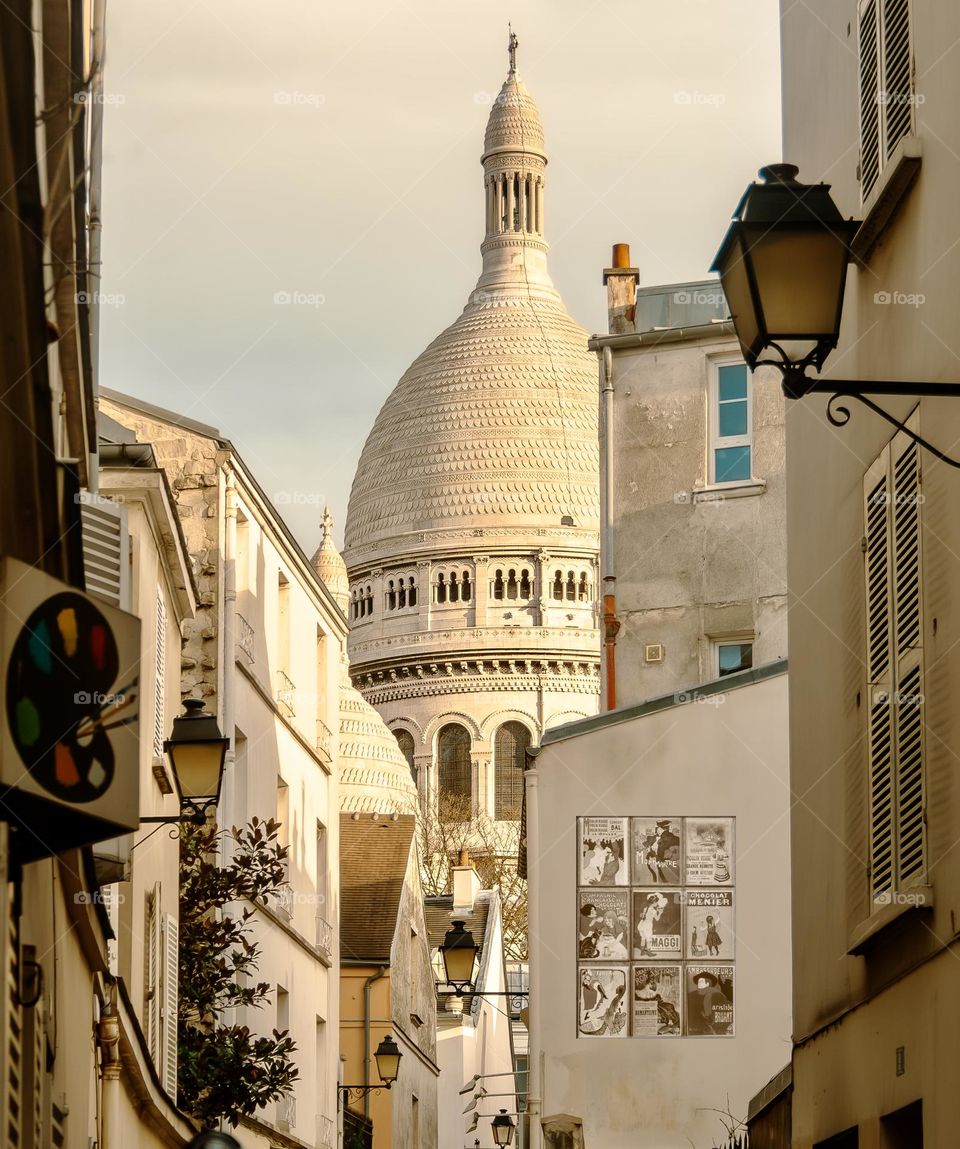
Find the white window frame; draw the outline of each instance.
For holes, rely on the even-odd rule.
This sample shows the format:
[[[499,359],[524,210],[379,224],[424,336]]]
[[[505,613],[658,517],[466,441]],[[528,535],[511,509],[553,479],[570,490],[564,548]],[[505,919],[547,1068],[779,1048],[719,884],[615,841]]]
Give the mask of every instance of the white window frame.
[[[708,483],[711,487],[730,488],[756,483],[754,464],[755,450],[753,428],[753,375],[739,355],[731,355],[709,359],[708,400],[708,422],[707,465]],[[719,436],[719,371],[721,367],[743,365],[746,371],[747,391],[747,434],[738,436]],[[750,450],[750,477],[719,482],[716,478],[716,451],[723,448],[748,446]]]
[[[749,644],[755,654],[756,636],[750,632],[745,632],[741,634],[727,635],[711,639],[712,661],[713,672],[716,679],[721,679],[720,658],[720,648],[726,646],[735,646]]]

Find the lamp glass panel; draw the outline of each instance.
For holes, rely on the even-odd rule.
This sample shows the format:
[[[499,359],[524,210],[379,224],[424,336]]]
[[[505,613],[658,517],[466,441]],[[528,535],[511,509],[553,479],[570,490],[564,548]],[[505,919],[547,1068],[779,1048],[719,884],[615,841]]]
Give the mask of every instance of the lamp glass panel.
[[[832,338],[836,331],[848,257],[844,238],[828,231],[811,228],[776,228],[758,236],[752,246],[752,258],[767,336],[774,341],[799,337]]]
[[[395,1052],[381,1052],[378,1050],[375,1054],[378,1070],[381,1080],[385,1082],[392,1082],[397,1080],[399,1068],[400,1056],[399,1051]]]
[[[468,983],[472,978],[475,961],[476,951],[476,946],[465,945],[467,946],[451,946],[443,948],[443,959],[448,983],[456,985]]]
[[[739,241],[731,245],[727,254],[725,266],[720,271],[721,282],[736,332],[744,351],[759,350],[756,346],[760,330],[747,275],[743,244]]]
[[[218,794],[221,766],[223,758],[223,745],[218,741],[189,743],[188,741],[170,744],[169,752],[183,799],[211,798]]]

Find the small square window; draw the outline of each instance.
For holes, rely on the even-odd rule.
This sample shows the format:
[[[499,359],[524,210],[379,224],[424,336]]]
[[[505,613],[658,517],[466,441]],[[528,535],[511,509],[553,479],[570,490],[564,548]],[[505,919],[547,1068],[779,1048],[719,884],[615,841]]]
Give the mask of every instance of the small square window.
[[[753,642],[748,642],[717,643],[717,671],[718,677],[723,677],[753,667]]]

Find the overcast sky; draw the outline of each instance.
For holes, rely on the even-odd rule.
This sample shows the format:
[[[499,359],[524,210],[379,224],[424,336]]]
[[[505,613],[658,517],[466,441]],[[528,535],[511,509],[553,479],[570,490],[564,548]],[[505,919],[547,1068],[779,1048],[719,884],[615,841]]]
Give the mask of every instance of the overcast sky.
[[[309,553],[316,545],[323,502],[331,504],[340,540],[350,484],[363,442],[384,399],[412,359],[460,312],[479,272],[483,211],[480,153],[489,104],[506,76],[508,19],[519,37],[519,71],[542,112],[549,156],[545,213],[552,276],[571,314],[590,331],[605,330],[605,297],[600,278],[613,242],[629,242],[644,286],[704,277],[740,193],[762,164],[780,159],[778,0],[316,0],[118,0],[107,7],[101,383],[218,426],[236,445]]]

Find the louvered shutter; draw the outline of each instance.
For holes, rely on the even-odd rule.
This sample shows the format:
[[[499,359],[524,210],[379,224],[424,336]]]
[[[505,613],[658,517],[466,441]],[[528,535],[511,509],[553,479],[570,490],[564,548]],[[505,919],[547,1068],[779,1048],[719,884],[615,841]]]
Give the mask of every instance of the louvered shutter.
[[[899,141],[911,133],[913,125],[913,85],[910,34],[910,0],[883,0],[883,26],[884,156],[889,159]]]
[[[163,758],[163,746],[165,738],[165,657],[166,635],[166,610],[162,590],[158,589],[156,604],[155,684],[155,702],[153,748],[154,757]]]
[[[163,922],[163,986],[162,1027],[163,1067],[162,1078],[164,1089],[172,1101],[176,1102],[177,1096],[178,1049],[177,1035],[178,1013],[178,920],[170,914],[165,914]]]
[[[895,868],[893,684],[891,554],[889,452],[887,447],[867,473],[864,480],[866,643],[868,711],[869,857],[871,901],[875,901],[892,889]]]
[[[85,583],[88,591],[123,609],[129,609],[129,566],[126,509],[103,498],[81,504],[81,519]]]
[[[920,510],[922,501],[919,446],[903,435],[897,435],[892,444],[893,504],[892,508],[893,546],[892,551],[895,655],[896,661],[896,794],[897,888],[922,880],[925,867],[924,828],[922,631],[921,534]]]
[[[162,1066],[161,1043],[161,990],[160,980],[161,961],[160,898],[161,888],[160,883],[156,883],[152,893],[147,896],[145,930],[146,951],[145,956],[145,1028],[148,1049],[159,1076]]]
[[[860,132],[860,174],[862,199],[866,199],[876,182],[880,169],[880,81],[878,0],[864,0],[861,9],[859,23]]]

